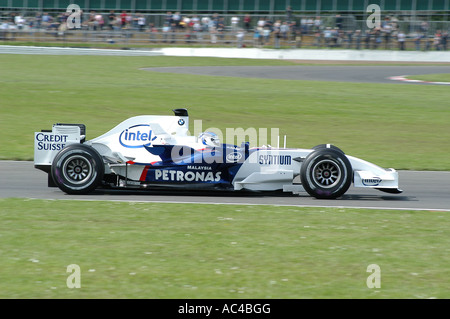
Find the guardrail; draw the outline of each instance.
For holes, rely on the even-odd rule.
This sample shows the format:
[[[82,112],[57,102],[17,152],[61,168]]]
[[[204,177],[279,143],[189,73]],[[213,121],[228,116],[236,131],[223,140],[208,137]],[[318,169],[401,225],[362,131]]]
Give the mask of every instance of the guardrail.
[[[200,32],[179,30],[166,32],[160,30],[147,30],[141,31],[121,29],[113,31],[105,30],[101,31],[83,30],[70,30],[62,31],[57,29],[41,30],[32,29],[28,30],[0,30],[0,41],[7,42],[30,42],[38,44],[41,43],[58,43],[62,45],[88,44],[93,45],[119,45],[124,47],[145,46],[166,46],[189,45],[204,47],[208,46],[229,47],[256,47],[276,44],[273,36],[255,38],[253,32],[249,33],[228,31],[222,32]],[[280,46],[295,45],[295,39],[280,38],[278,42]]]
[[[175,46],[210,47],[295,48],[326,48],[359,49],[418,50],[448,50],[447,40],[437,39],[433,36],[426,37],[420,36],[405,38],[404,42],[399,41],[395,36],[385,37],[373,34],[361,34],[342,32],[338,37],[324,38],[323,34],[313,34],[289,33],[284,36],[277,36],[273,33],[265,35],[261,33],[257,37],[255,32],[248,32],[228,30],[223,32],[200,32],[179,30],[164,32],[160,29],[137,31],[132,29],[104,30],[100,31],[86,30],[64,30],[52,29],[0,30],[0,43],[11,44],[22,42],[38,45],[54,44],[61,46],[75,46],[79,45],[91,47],[117,47],[121,48]]]

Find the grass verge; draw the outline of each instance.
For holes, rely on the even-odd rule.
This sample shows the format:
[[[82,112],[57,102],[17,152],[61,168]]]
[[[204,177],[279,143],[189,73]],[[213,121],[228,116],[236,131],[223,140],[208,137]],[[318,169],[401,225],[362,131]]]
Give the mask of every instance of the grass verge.
[[[443,212],[417,211],[392,211],[336,208],[304,208],[264,206],[136,203],[9,199],[0,199],[1,226],[0,298],[283,298],[448,298],[448,270],[450,241],[448,220]],[[81,270],[81,288],[69,289],[66,284],[68,276],[67,265],[78,264]],[[381,268],[381,288],[369,289],[365,283],[370,274],[366,267],[375,263]]]
[[[450,138],[448,103],[449,93],[447,87],[429,86],[302,81],[166,74],[144,71],[139,68],[162,66],[267,65],[294,65],[290,61],[208,58],[58,56],[2,55],[0,62],[0,124],[1,130],[0,159],[30,160],[33,156],[33,132],[50,128],[53,123],[84,123],[87,127],[87,138],[93,138],[105,132],[128,117],[145,114],[171,114],[170,109],[184,107],[189,108],[191,120],[202,119],[204,129],[215,127],[223,131],[227,128],[280,128],[280,135],[287,135],[288,147],[312,147],[317,144],[330,143],[335,144],[349,154],[360,157],[384,167],[393,167],[398,169],[435,170],[450,170],[448,158],[450,147],[447,142]]]

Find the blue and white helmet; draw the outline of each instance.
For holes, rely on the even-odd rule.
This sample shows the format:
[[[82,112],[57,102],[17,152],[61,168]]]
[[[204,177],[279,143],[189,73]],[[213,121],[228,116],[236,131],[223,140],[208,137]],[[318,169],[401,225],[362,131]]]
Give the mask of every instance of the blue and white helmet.
[[[206,146],[211,147],[215,147],[220,146],[220,140],[217,134],[216,134],[212,132],[204,132],[200,134],[198,138],[201,143]]]

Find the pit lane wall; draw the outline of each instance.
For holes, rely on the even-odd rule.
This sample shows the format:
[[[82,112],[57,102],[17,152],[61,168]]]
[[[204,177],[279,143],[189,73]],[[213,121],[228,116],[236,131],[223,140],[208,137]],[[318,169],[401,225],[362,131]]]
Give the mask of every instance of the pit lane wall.
[[[347,61],[374,61],[397,62],[450,62],[450,51],[406,51],[384,50],[350,50],[328,49],[277,49],[241,48],[162,48],[156,50],[164,55],[172,56],[209,57],[238,58],[267,59],[302,60]]]
[[[117,49],[102,49],[59,47],[14,46],[8,45],[0,45],[0,54],[33,54],[56,55],[106,55],[129,56],[155,56],[159,55],[174,56],[205,57],[239,58],[262,59],[308,60],[339,61],[374,61],[397,62],[450,62],[450,51],[416,51],[382,50],[351,50],[329,49],[272,49],[250,48],[183,48],[171,47],[152,49],[129,49],[125,50]]]

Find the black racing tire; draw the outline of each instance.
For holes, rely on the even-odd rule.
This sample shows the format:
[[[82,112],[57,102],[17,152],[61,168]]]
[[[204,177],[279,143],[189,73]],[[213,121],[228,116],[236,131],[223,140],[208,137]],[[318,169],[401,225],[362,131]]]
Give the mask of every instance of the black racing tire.
[[[312,148],[312,149],[317,150],[326,148],[331,149],[333,149],[340,152],[344,154],[344,153],[341,149],[334,145],[330,144],[322,144],[318,145]]]
[[[306,192],[313,197],[320,199],[334,199],[343,195],[350,187],[352,180],[353,173],[351,163],[342,151],[331,148],[322,148],[322,147],[310,153],[302,164],[300,171],[300,176],[301,182]]]
[[[102,158],[94,148],[83,144],[70,144],[59,152],[56,155],[52,163],[51,171],[52,177],[56,185],[63,191],[69,194],[84,194],[89,193],[96,189],[103,179],[104,171],[104,164]]]

